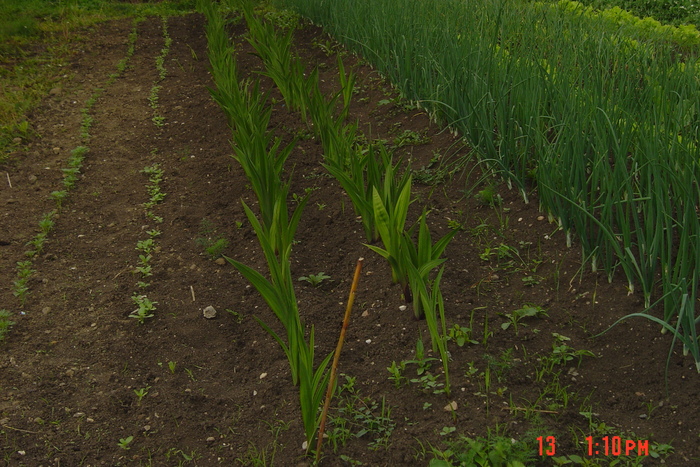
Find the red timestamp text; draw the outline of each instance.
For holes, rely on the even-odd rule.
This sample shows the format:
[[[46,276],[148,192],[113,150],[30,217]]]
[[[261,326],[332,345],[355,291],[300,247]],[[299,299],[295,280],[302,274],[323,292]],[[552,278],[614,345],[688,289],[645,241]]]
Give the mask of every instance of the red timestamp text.
[[[590,436],[586,437],[587,456],[649,456],[649,440],[638,440],[624,439],[619,436],[604,436],[597,440]],[[541,436],[537,438],[539,445],[539,456],[555,456],[557,452],[556,437],[552,436]]]
[[[602,436],[600,440],[596,440],[591,436],[586,437],[587,447],[587,452],[589,456],[599,455],[608,456],[619,456],[623,455],[628,456],[649,456],[649,440],[633,440],[629,439],[625,440],[618,436]]]

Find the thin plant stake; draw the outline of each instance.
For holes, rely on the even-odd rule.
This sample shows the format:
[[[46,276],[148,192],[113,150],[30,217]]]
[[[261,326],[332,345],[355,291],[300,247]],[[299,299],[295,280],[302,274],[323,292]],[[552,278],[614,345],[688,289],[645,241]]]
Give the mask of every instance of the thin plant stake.
[[[320,421],[319,430],[316,453],[316,463],[320,458],[326,419],[332,396],[336,378],[340,354],[342,349],[346,331],[349,325],[352,308],[364,258],[360,257],[357,262],[345,313],[342,327],[338,343],[335,352],[331,369],[331,373],[323,409]]]

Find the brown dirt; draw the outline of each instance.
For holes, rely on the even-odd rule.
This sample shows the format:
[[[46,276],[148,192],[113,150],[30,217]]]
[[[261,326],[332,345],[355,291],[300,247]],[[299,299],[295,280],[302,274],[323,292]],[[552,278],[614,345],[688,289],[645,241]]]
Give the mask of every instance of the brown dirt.
[[[149,18],[139,25],[135,53],[126,71],[102,93],[91,112],[94,121],[81,178],[61,211],[43,253],[34,260],[29,296],[23,307],[13,293],[17,264],[38,229],[38,220],[55,206],[48,193],[59,189],[69,151],[80,144],[80,110],[125,55],[130,21],[110,22],[82,35],[63,83],[30,118],[37,135],[3,167],[0,201],[0,301],[17,322],[0,347],[0,453],[6,466],[143,465],[229,465],[247,460],[256,452],[279,465],[306,465],[297,398],[282,351],[252,317],[275,323],[270,310],[232,266],[212,261],[198,244],[204,218],[230,243],[224,254],[264,271],[264,262],[240,202],[254,203],[251,191],[232,153],[224,115],[211,99],[207,87],[211,85],[201,15],[169,18],[169,34],[173,39],[159,101],[166,125],[155,127],[147,98],[157,78],[155,59],[164,45],[160,18]],[[473,326],[474,345],[450,343],[453,395],[425,393],[415,382],[396,389],[386,367],[413,358],[416,340],[421,333],[428,346],[427,324],[398,309],[403,302],[384,261],[363,246],[362,229],[339,185],[321,168],[322,150],[316,138],[300,140],[286,166],[293,171],[292,193],[314,188],[298,229],[292,267],[294,278],[324,271],[333,278],[316,288],[300,281],[296,290],[304,322],[315,327],[318,356],[334,349],[356,258],[366,259],[339,371],[353,377],[359,395],[390,406],[394,428],[387,447],[373,448],[371,435],[350,439],[335,452],[327,445],[323,465],[349,465],[349,458],[370,465],[428,465],[430,446],[443,449],[456,435],[486,436],[489,431],[519,440],[556,435],[558,456],[586,454],[582,442],[590,434],[598,441],[607,433],[674,446],[667,465],[695,465],[699,453],[698,374],[677,347],[670,359],[667,397],[663,373],[671,339],[645,320],[631,320],[594,339],[620,317],[642,309],[639,294],[628,296],[624,280],[580,271],[579,247],[566,248],[564,234],[542,217],[534,191],[529,204],[495,179],[489,179],[504,200],[498,209],[483,204],[470,191],[481,172],[472,162],[444,184],[416,185],[411,220],[427,205],[434,237],[446,233],[449,219],[465,227],[448,247],[443,289],[449,325]],[[430,122],[426,113],[389,101],[397,95],[368,65],[346,54],[359,79],[351,116],[371,138],[393,139],[405,129],[427,133],[430,143],[398,149],[415,170],[434,175],[433,154],[454,160],[470,153],[458,138]],[[136,244],[155,226],[161,230],[147,294],[158,303],[154,318],[141,325],[129,318],[138,281]],[[314,42],[328,40],[319,30],[308,25],[295,36],[298,52],[309,65],[320,65],[325,86],[333,88],[337,75],[334,56],[328,57]],[[596,354],[555,368],[540,383],[534,380],[539,358],[552,355],[553,332],[569,337],[569,346]],[[147,177],[139,171],[157,162],[165,172],[165,200],[153,210],[165,221],[158,225],[144,215]],[[285,138],[307,131],[297,115],[290,115],[278,101],[272,116],[276,133]],[[525,319],[518,329],[501,327],[508,314],[530,302],[547,309],[547,317]],[[262,68],[245,43],[240,25],[234,32],[243,76]],[[504,244],[518,249],[521,258],[480,259],[486,248]],[[201,311],[209,305],[219,310],[216,319],[204,319]],[[485,368],[491,370],[491,391],[484,390]],[[128,450],[117,446],[120,439],[134,436]],[[564,388],[568,401],[554,394],[555,383]],[[604,466],[615,457],[589,456]],[[452,400],[458,404],[454,414],[442,409]],[[533,465],[553,465],[547,457],[533,461]],[[529,286],[521,279],[531,275],[538,283]],[[592,425],[579,412],[594,412]],[[149,388],[141,402],[134,391]],[[442,427],[455,427],[453,434],[441,435]],[[409,364],[406,375],[413,379],[416,367]],[[643,465],[659,463],[649,456]],[[478,369],[470,377],[469,362]]]

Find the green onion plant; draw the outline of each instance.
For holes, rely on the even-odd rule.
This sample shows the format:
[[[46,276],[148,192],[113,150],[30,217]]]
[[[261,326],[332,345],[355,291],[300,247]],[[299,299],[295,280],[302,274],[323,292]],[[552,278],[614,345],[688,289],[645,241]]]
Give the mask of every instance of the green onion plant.
[[[687,45],[698,38],[692,31],[629,18],[618,11],[598,12],[575,1],[437,0],[334,0],[276,0],[312,20],[372,62],[377,69],[399,87],[403,97],[421,104],[437,119],[463,134],[491,169],[497,170],[527,201],[536,186],[541,209],[562,228],[570,245],[577,241],[592,271],[603,271],[611,281],[617,275],[625,277],[630,293],[640,293],[646,306],[657,296],[663,296],[656,309],[648,308],[643,316],[657,317],[684,338],[685,351],[693,355],[700,367],[700,345],[695,337],[700,259],[700,188],[700,152],[697,141],[700,124],[700,68],[697,51]]]

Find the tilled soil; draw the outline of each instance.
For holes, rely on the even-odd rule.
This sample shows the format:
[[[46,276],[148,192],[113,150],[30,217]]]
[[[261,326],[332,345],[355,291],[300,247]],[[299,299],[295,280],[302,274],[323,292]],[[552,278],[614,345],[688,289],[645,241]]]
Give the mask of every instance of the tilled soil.
[[[0,301],[16,323],[0,347],[0,452],[5,466],[138,465],[231,465],[259,460],[280,465],[307,465],[297,396],[283,351],[255,320],[254,315],[280,329],[263,300],[229,263],[207,256],[203,246],[225,237],[224,254],[265,272],[265,262],[240,200],[255,206],[255,198],[230,148],[231,133],[223,113],[211,99],[203,16],[168,17],[167,30],[173,42],[165,61],[167,76],[160,82],[155,62],[164,44],[161,17],[151,17],[138,24],[135,51],[126,70],[107,87],[108,77],[125,56],[131,20],[109,22],[83,33],[62,82],[30,118],[36,133],[0,170],[7,176],[0,189]],[[383,139],[395,146],[406,130],[424,135],[427,142],[399,147],[396,151],[424,182],[439,176],[438,163],[465,157],[466,166],[435,185],[415,183],[410,218],[413,222],[427,205],[434,240],[448,231],[448,222],[463,228],[448,247],[442,284],[448,324],[470,328],[472,343],[450,342],[452,395],[436,394],[416,382],[395,386],[386,367],[414,359],[418,336],[430,347],[426,322],[413,320],[384,260],[366,248],[363,232],[348,197],[322,167],[322,147],[298,114],[289,114],[276,90],[271,90],[272,128],[285,142],[300,137],[287,164],[294,193],[312,192],[296,235],[292,267],[294,278],[322,272],[331,277],[315,287],[300,280],[296,289],[303,321],[315,330],[318,356],[334,350],[357,258],[366,258],[339,371],[354,380],[355,399],[346,391],[333,403],[332,415],[351,417],[347,404],[384,428],[340,442],[338,421],[324,450],[323,465],[428,465],[432,448],[445,449],[450,439],[496,434],[517,440],[556,437],[556,456],[579,455],[607,466],[617,456],[603,456],[603,435],[674,446],[667,465],[696,465],[700,427],[697,405],[698,376],[693,361],[675,348],[665,372],[670,337],[645,320],[629,320],[596,338],[620,317],[643,309],[640,294],[628,295],[625,279],[582,271],[579,246],[566,247],[565,235],[540,212],[534,189],[528,203],[493,177],[478,182],[483,169],[460,138],[430,121],[426,113],[398,99],[396,91],[361,59],[345,53],[344,62],[358,74],[351,116],[368,139]],[[17,268],[42,216],[56,207],[49,193],[60,188],[69,152],[81,144],[80,127],[86,102],[100,86],[105,88],[90,111],[93,121],[80,179],[61,209],[42,253],[34,259],[25,304],[13,294]],[[319,66],[324,92],[337,88],[337,65],[328,36],[307,24],[295,34],[296,51],[310,67]],[[241,77],[261,78],[262,89],[272,89],[238,24],[233,30]],[[152,209],[162,223],[146,216],[148,177],[141,170],[157,163],[164,172],[164,200]],[[588,350],[596,357],[574,358],[537,377],[545,360],[555,354],[553,332],[568,337],[569,351]],[[148,288],[139,288],[137,243],[159,229]],[[153,317],[141,325],[129,316],[135,307],[132,295],[145,292],[158,305]],[[528,304],[541,306],[547,314],[504,328],[510,314]],[[490,184],[503,199],[493,207],[474,196]],[[149,97],[155,84],[160,86],[157,113],[165,118],[162,128],[155,125]],[[587,456],[587,435],[600,444],[600,453]],[[660,463],[658,458],[629,456],[623,462]],[[416,364],[408,364],[404,376],[416,380]],[[439,361],[429,371],[444,383]],[[218,310],[213,320],[202,315],[208,305]],[[546,455],[532,465],[554,465]],[[454,401],[456,411],[443,410]]]

